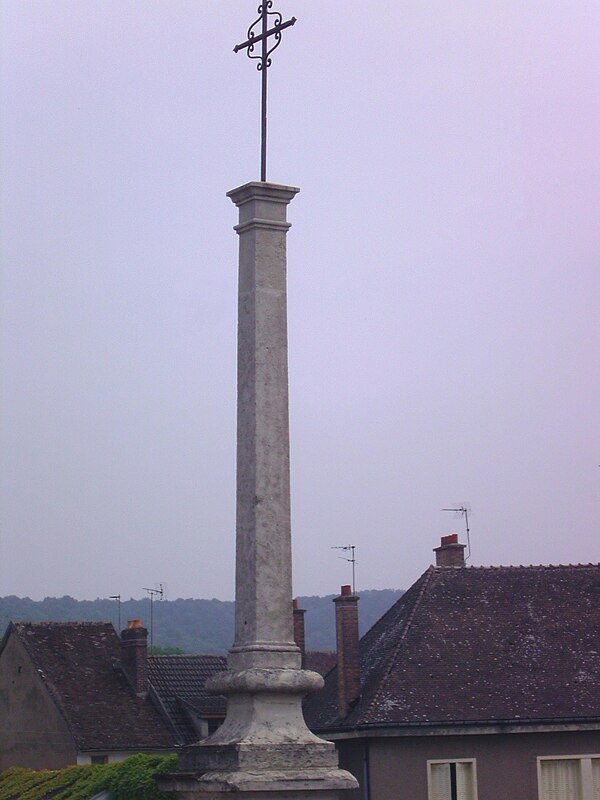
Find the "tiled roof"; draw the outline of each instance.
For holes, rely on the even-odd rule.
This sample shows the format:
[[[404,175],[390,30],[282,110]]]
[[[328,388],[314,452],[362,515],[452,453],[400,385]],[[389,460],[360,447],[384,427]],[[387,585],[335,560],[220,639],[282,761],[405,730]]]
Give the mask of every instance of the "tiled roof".
[[[360,641],[361,699],[343,720],[337,710],[337,667],[328,674],[324,690],[312,698],[307,705],[307,720],[312,728],[394,725],[477,723],[498,721],[527,722],[592,718],[600,721],[600,565],[578,565],[549,567],[430,567]]]
[[[23,643],[54,701],[65,719],[80,750],[170,749],[174,748],[175,740],[150,702],[140,702],[136,700],[124,674],[117,666],[120,661],[120,646],[119,639],[111,623],[97,622],[43,622],[39,623],[17,622],[10,625],[7,635],[14,632]]]
[[[330,670],[334,667],[337,661],[337,655],[335,651],[309,651],[311,650],[305,652],[305,659],[306,669],[314,671],[325,677]]]
[[[195,741],[198,737],[186,711],[186,705],[204,717],[224,717],[226,709],[226,699],[222,696],[216,696],[207,692],[204,687],[207,679],[218,672],[226,670],[226,657],[216,655],[162,655],[148,657],[148,672],[151,685],[168,715],[181,741],[187,743]]]

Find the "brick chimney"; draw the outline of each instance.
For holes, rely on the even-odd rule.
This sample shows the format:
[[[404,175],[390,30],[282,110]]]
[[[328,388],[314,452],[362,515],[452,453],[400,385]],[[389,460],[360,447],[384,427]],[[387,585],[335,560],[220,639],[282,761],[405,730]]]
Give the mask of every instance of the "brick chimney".
[[[351,585],[343,585],[341,589],[341,595],[333,599],[336,609],[337,674],[338,686],[338,704],[340,716],[345,717],[360,696],[360,667],[359,644],[358,607],[359,596],[352,594]]]
[[[293,626],[294,640],[301,653],[301,668],[305,670],[306,659],[305,636],[305,621],[304,616],[306,612],[305,610],[299,608],[298,599],[294,597],[293,604]]]
[[[441,545],[434,549],[436,556],[436,566],[449,567],[461,567],[465,566],[465,560],[464,553],[466,545],[458,543],[458,533],[454,533],[441,537]]]
[[[139,619],[128,621],[127,629],[121,631],[121,661],[123,669],[132,686],[137,699],[142,700],[146,698],[148,689],[147,644],[148,632]]]

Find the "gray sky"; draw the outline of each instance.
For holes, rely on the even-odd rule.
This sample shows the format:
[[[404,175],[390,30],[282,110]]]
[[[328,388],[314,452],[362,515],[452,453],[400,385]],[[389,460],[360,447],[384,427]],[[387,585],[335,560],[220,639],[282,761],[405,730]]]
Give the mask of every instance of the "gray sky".
[[[600,6],[596,0],[476,0],[409,3],[278,0],[276,8],[299,19],[274,55],[270,78],[269,179],[302,187],[289,209],[288,249],[294,593],[329,594],[350,580],[350,567],[331,546],[356,545],[358,588],[408,587],[431,561],[440,536],[465,527],[442,507],[469,502],[474,565],[599,561],[600,443],[598,420],[600,329]],[[259,74],[244,55],[231,52],[256,15],[257,1],[218,0],[2,0],[2,375],[0,595],[143,596],[142,587],[166,583],[169,597],[233,597],[234,535],[237,212],[224,192],[258,176]]]

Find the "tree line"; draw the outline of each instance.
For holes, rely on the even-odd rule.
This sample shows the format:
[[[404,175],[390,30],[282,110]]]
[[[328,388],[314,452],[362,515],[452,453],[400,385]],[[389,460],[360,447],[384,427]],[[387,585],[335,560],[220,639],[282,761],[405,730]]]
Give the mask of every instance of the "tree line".
[[[153,645],[162,648],[175,648],[188,653],[226,653],[234,640],[234,602],[214,599],[178,599],[153,602]],[[120,605],[113,599],[77,600],[68,596],[37,601],[12,595],[0,598],[0,632],[4,631],[10,621],[109,621],[118,629],[120,612],[121,628],[125,628],[129,619],[140,619],[146,627],[150,627],[150,602],[149,598],[122,600]],[[311,650],[335,650],[334,595],[299,597],[299,607],[305,609],[306,647]],[[400,596],[403,590],[360,590],[359,614],[361,636]]]

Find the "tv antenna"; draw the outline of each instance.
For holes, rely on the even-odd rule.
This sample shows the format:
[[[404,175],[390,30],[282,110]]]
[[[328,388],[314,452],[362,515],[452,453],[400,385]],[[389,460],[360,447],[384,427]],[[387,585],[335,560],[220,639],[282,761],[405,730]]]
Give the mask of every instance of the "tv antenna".
[[[150,600],[150,649],[152,652],[153,646],[153,603],[155,596],[158,596],[159,601],[163,599],[163,585],[161,582],[158,589],[154,588],[150,588],[142,587],[144,591],[148,592]]]
[[[109,596],[109,599],[117,600],[118,610],[118,627],[117,632],[120,637],[121,631],[121,596],[122,595],[118,594],[113,596]]]
[[[445,508],[441,511],[454,512],[462,516],[464,516],[465,520],[466,529],[467,545],[467,554],[465,558],[465,563],[469,559],[471,554],[470,537],[470,531],[468,518],[468,514],[471,509],[468,504],[464,503],[460,507],[454,508]]]
[[[351,553],[350,557],[342,556],[338,557],[352,564],[352,593],[355,594],[355,566],[356,562],[355,555],[355,545],[350,545],[346,546],[334,546],[330,549],[339,549]]]

